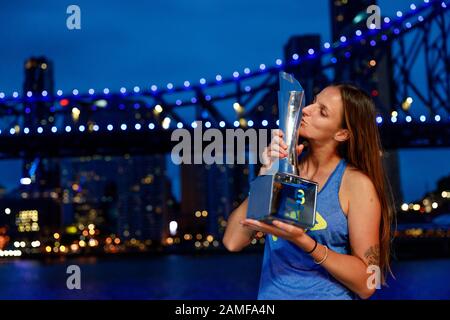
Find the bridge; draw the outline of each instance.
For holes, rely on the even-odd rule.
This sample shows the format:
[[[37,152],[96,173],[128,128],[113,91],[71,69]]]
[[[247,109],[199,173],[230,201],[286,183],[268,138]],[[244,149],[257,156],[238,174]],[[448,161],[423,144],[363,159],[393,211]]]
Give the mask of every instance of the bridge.
[[[426,0],[419,5],[412,4],[405,12],[398,11],[395,17],[384,17],[378,30],[375,25],[366,28],[364,21],[360,28],[339,37],[336,41],[324,42],[318,47],[307,48],[302,52],[290,52],[282,59],[277,59],[271,64],[260,64],[255,68],[231,72],[230,76],[218,75],[211,78],[185,82],[179,86],[169,83],[163,87],[152,85],[145,87],[121,88],[116,91],[106,87],[100,93],[92,89],[82,93],[75,89],[71,92],[30,90],[21,94],[17,91],[10,95],[0,92],[0,158],[65,157],[101,154],[107,155],[122,154],[146,154],[167,152],[171,149],[170,134],[176,128],[192,128],[194,121],[201,120],[206,128],[217,128],[221,130],[236,128],[276,128],[277,115],[273,107],[278,86],[278,73],[283,70],[299,74],[306,81],[315,81],[315,75],[306,71],[313,64],[320,65],[320,73],[326,76],[319,81],[322,86],[338,80],[341,72],[350,65],[363,61],[361,54],[371,53],[371,59],[353,81],[367,90],[375,99],[378,111],[377,120],[385,149],[444,147],[450,147],[450,99],[449,10],[450,2]],[[379,83],[373,88],[365,80],[386,64],[391,66],[392,74],[388,78],[390,83]],[[44,72],[47,66],[43,64],[39,66]],[[307,84],[305,88],[313,88]]]

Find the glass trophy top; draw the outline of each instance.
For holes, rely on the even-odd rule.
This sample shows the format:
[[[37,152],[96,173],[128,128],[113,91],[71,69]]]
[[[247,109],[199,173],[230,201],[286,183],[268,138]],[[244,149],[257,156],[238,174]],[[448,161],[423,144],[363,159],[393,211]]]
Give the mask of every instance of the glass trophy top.
[[[298,81],[292,75],[285,72],[280,72],[279,75],[279,90],[280,92],[299,91],[303,92],[304,91],[302,87]]]
[[[298,140],[298,130],[300,125],[301,115],[301,109],[305,106],[304,90],[298,81],[291,75],[284,72],[279,72],[279,84],[280,88],[278,92],[279,127],[284,132],[284,140],[288,147],[287,151],[288,155],[286,158],[279,161],[279,167],[278,172],[293,174],[298,174],[297,169],[297,159],[296,148]]]

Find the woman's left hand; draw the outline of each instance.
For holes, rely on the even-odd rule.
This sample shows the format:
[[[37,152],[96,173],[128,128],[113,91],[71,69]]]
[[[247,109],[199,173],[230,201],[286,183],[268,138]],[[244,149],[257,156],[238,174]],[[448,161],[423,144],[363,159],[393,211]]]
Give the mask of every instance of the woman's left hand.
[[[240,222],[242,225],[256,231],[261,231],[261,232],[270,234],[274,236],[282,238],[289,241],[296,242],[305,234],[305,230],[299,227],[276,220],[272,221],[273,225],[268,224],[252,219],[246,219]]]

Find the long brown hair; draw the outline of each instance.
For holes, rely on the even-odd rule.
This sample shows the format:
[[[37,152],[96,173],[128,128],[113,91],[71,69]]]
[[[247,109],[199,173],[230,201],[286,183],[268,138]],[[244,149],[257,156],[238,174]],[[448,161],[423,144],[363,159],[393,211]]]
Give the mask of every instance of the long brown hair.
[[[395,211],[394,202],[391,187],[388,181],[382,159],[384,154],[378,129],[375,119],[376,115],[375,105],[373,99],[364,91],[354,86],[347,84],[340,84],[336,86],[340,91],[343,104],[343,110],[342,127],[349,130],[350,136],[347,140],[338,146],[339,155],[345,159],[351,165],[358,169],[369,177],[374,185],[381,205],[380,242],[380,257],[379,266],[382,271],[382,281],[384,284],[388,273],[392,274],[390,266],[390,251],[392,235],[391,230],[391,226]]]

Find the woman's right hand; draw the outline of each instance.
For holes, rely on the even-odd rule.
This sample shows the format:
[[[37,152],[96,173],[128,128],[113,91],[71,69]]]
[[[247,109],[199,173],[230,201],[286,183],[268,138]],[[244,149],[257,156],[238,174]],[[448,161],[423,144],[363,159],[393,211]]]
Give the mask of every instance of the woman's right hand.
[[[274,164],[276,160],[282,159],[288,156],[287,150],[288,146],[283,139],[283,135],[284,135],[282,131],[278,129],[272,131],[273,137],[270,144],[263,150],[262,157],[263,165],[260,170],[259,175],[264,175],[271,171]],[[300,155],[304,148],[303,144],[296,147],[297,155],[298,156]]]

